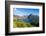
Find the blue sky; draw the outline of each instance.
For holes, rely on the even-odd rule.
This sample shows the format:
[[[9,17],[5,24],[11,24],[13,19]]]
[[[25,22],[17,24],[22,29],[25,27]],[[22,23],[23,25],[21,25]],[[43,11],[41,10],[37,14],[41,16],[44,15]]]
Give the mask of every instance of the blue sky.
[[[18,16],[28,15],[32,14],[35,15],[39,15],[39,9],[27,8],[14,8],[13,11],[13,15],[20,15]]]

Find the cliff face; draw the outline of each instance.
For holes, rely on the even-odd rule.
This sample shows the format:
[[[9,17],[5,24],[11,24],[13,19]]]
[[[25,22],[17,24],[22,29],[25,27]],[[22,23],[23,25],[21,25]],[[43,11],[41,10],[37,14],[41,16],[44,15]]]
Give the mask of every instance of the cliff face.
[[[32,22],[38,23],[39,21],[39,16],[35,15],[31,15],[30,17],[30,15],[27,17],[32,19]]]

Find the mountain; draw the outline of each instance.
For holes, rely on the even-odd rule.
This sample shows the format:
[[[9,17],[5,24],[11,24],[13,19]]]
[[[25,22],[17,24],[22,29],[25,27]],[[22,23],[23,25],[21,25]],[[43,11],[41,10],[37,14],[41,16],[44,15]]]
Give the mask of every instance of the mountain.
[[[20,16],[16,15],[13,17],[17,17],[15,18],[20,19],[26,22],[33,22],[38,23],[39,21],[39,16],[31,14],[26,16],[24,15],[25,16]]]
[[[14,20],[20,22],[29,23],[31,25],[39,27],[39,17],[40,16],[31,14],[29,15],[20,16],[18,15],[14,15],[13,18],[17,20]]]
[[[28,18],[32,18],[32,22],[30,22],[30,24],[38,27],[39,25],[39,16],[37,15],[31,15],[31,13],[28,17]]]
[[[23,15],[25,16],[14,15],[14,17],[17,17],[15,18],[20,19],[27,18],[27,16]]]
[[[35,15],[31,15],[31,13],[28,17],[28,18],[32,18],[32,22],[36,22],[35,23],[39,22],[39,16]]]

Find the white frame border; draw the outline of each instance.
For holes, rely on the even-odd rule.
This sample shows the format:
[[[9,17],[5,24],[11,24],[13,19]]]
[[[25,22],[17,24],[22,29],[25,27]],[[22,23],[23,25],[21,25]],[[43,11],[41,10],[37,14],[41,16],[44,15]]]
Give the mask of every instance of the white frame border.
[[[26,5],[10,5],[10,33],[13,32],[20,32],[31,31],[41,31],[43,26],[42,23],[42,6],[38,6]],[[35,8],[36,10],[36,8],[40,9],[39,12],[39,27],[35,27],[27,28],[13,28],[13,8]]]

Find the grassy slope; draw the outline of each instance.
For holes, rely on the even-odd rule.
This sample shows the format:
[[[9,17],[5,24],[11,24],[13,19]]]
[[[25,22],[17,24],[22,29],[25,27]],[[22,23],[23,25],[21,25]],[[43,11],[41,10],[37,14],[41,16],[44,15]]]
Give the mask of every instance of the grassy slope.
[[[13,18],[13,22],[14,26],[13,24],[14,28],[17,27],[31,27],[34,26],[29,23],[25,22],[24,22],[20,20],[19,22],[16,17],[14,20]]]

